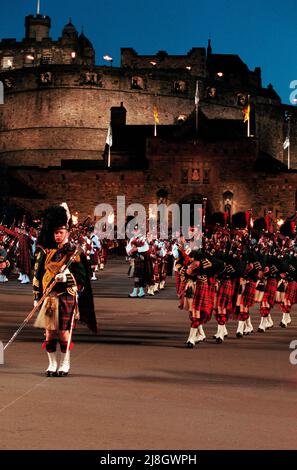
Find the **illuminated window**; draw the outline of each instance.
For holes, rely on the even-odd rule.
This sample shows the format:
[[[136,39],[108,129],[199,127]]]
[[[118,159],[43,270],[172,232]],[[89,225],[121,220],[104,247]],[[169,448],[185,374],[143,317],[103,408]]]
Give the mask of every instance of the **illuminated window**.
[[[51,53],[47,53],[43,54],[43,55],[41,59],[41,64],[48,65],[46,64],[51,64],[53,59]]]
[[[8,69],[13,68],[13,60],[14,62],[13,56],[4,56],[2,60],[2,68],[4,69]]]
[[[144,89],[144,84],[143,79],[142,77],[134,76],[133,76],[131,80],[131,88],[134,89]]]

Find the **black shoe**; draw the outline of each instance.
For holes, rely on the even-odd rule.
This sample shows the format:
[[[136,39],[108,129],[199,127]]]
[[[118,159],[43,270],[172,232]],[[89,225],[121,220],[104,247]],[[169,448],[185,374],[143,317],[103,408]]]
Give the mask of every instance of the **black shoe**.
[[[287,328],[287,325],[282,322],[281,321],[280,326],[283,328]]]
[[[258,332],[263,333],[265,332],[265,330],[261,328],[258,328]]]
[[[58,374],[59,377],[64,377],[68,376],[68,372],[66,372],[60,371]]]
[[[46,376],[49,377],[57,377],[58,375],[57,371],[46,371]]]
[[[236,335],[237,338],[242,338],[243,336],[243,334],[239,332],[237,332]]]
[[[223,343],[223,340],[219,337],[216,338],[216,343],[219,344]]]
[[[189,340],[186,344],[186,347],[190,349],[193,349],[194,347],[193,342],[192,344]]]

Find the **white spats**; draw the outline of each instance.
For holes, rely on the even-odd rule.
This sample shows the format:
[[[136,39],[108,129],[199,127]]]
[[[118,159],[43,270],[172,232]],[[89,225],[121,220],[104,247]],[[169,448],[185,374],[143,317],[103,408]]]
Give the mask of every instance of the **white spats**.
[[[224,337],[227,337],[228,335],[228,331],[226,327],[226,323],[224,326]]]
[[[272,328],[274,324],[270,313],[266,318],[266,329],[268,329]]]
[[[216,343],[220,344],[221,343],[224,341],[224,336],[225,338],[224,331],[224,325],[218,325],[217,329],[217,333],[215,335],[216,339]]]
[[[236,337],[238,338],[242,338],[244,334],[245,322],[246,321],[239,321],[238,323],[238,327],[236,333]]]
[[[70,368],[70,352],[69,350],[68,354],[64,353],[61,352],[60,361],[60,365],[58,371],[58,375],[63,377],[68,375]]]
[[[147,292],[149,296],[154,296],[154,286],[148,286]]]
[[[22,276],[21,284],[25,284],[30,283],[30,279],[28,275],[25,274],[23,275]]]
[[[202,325],[200,325],[197,330],[195,341],[195,343],[199,343],[204,341],[206,340],[206,336],[204,331]]]
[[[261,321],[259,326],[257,331],[262,333],[266,331],[267,326],[267,322],[266,317],[261,317]]]
[[[248,318],[245,322],[244,335],[249,335],[253,333],[253,326],[251,322],[251,318],[249,316]]]
[[[287,328],[287,327],[291,322],[291,317],[289,313],[284,313],[282,319],[280,323],[280,326],[283,328]]]
[[[197,328],[190,328],[190,331],[189,336],[187,340],[186,344],[188,348],[193,348],[196,342],[197,330]]]
[[[57,375],[57,370],[58,366],[57,361],[57,356],[56,352],[47,352],[48,357],[49,361],[49,365],[46,371],[46,375],[50,377],[53,376]]]

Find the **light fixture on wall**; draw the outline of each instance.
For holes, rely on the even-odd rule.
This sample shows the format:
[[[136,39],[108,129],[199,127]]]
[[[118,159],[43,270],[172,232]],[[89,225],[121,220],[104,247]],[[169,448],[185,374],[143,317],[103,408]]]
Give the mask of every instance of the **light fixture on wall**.
[[[103,58],[105,60],[109,62],[110,62],[110,66],[112,66],[113,60],[113,58],[112,57],[108,55],[104,55]]]

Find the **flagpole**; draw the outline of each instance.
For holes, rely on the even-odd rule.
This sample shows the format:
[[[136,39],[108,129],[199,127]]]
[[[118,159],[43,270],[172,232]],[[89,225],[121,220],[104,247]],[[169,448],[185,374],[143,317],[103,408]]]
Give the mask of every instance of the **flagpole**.
[[[196,106],[196,137],[198,137],[198,123],[199,125],[198,116],[198,103]]]
[[[109,169],[111,165],[111,146],[113,145],[112,132],[112,127],[110,122],[107,133],[106,143],[108,146],[108,160],[107,165]]]
[[[199,92],[199,82],[200,81],[196,80],[195,101],[196,115],[196,137],[198,137],[198,133],[199,117],[199,99],[200,101]]]
[[[155,121],[154,128],[154,137],[158,136],[157,135],[157,125]]]
[[[250,137],[250,95],[248,95],[248,117],[247,132],[247,136]]]
[[[290,169],[290,118],[289,116],[288,125],[288,136],[289,140],[288,149],[288,169]]]
[[[40,13],[40,0],[37,0],[37,15],[41,14]]]
[[[110,168],[111,164],[111,154],[110,145],[108,145],[108,168]]]

